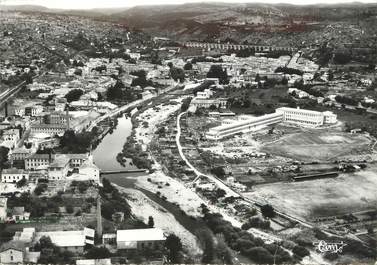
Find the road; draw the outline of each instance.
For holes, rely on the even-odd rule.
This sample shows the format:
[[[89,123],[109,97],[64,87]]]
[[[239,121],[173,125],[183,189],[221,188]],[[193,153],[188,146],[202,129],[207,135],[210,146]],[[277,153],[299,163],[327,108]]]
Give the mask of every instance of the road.
[[[238,193],[235,192],[222,182],[222,181],[215,177],[211,175],[207,175],[203,173],[198,170],[191,164],[183,153],[182,147],[180,141],[181,132],[180,121],[181,117],[187,112],[183,112],[178,115],[177,120],[177,125],[176,144],[180,155],[190,169],[194,171],[195,174],[199,177],[204,177],[214,182],[217,186],[225,191],[228,195],[229,196],[239,197]]]
[[[223,181],[216,177],[212,175],[205,174],[196,169],[188,160],[184,154],[182,148],[182,146],[180,142],[181,130],[180,122],[181,118],[187,112],[181,112],[177,117],[177,126],[176,143],[180,156],[185,162],[190,169],[193,170],[197,177],[194,181],[200,177],[204,177],[215,183],[218,187],[224,190],[228,196],[238,197],[247,202],[253,205],[261,206],[265,204],[258,201],[253,200],[244,196],[240,193],[227,186]],[[302,220],[279,211],[275,210],[275,213],[279,216],[292,222],[300,223],[303,227],[313,228],[313,225],[309,223]]]
[[[1,105],[8,101],[9,97],[10,98],[19,91],[22,87],[22,86],[26,84],[26,81],[23,81],[18,85],[12,88],[7,89],[7,90],[0,95],[0,105]]]

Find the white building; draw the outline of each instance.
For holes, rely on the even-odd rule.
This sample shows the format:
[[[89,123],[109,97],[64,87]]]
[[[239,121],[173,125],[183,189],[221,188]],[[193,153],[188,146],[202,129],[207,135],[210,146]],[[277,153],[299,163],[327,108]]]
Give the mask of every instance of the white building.
[[[3,140],[8,142],[12,148],[17,145],[17,144],[20,139],[20,133],[19,129],[8,129],[3,131]]]
[[[223,98],[210,99],[202,98],[195,98],[191,101],[190,105],[199,108],[211,108],[209,107],[214,106],[217,108],[226,108],[227,106],[227,99]]]
[[[6,183],[15,183],[23,179],[29,180],[29,173],[26,171],[22,169],[12,168],[9,169],[3,169],[1,173],[1,182]]]
[[[146,248],[157,249],[161,249],[166,238],[162,229],[156,228],[149,228],[147,229],[139,229],[121,230],[117,230],[116,239],[117,249],[142,249]]]
[[[33,154],[25,159],[25,169],[28,170],[47,169],[47,168],[52,160],[51,156],[47,154]]]
[[[69,168],[70,164],[70,160],[68,156],[64,155],[57,155],[51,164],[49,165],[48,170],[48,176],[49,180],[60,180],[65,179],[68,173]]]
[[[254,117],[246,120],[223,125],[212,128],[208,131],[206,135],[207,139],[212,140],[218,140],[228,136],[231,136],[240,133],[244,133],[248,132],[255,131],[266,126],[278,123],[283,120],[283,115],[280,113],[271,113],[273,114],[268,114],[258,117]]]
[[[279,113],[283,115],[283,121],[286,122],[291,123],[305,127],[316,127],[321,126],[325,124],[333,124],[337,122],[337,115],[329,111],[321,112],[315,111],[296,108],[290,108],[284,107],[276,109],[276,113]]]
[[[58,247],[63,251],[70,251],[74,253],[83,253],[85,245],[89,244],[93,245],[94,243],[93,238],[94,240],[94,229],[84,228],[83,230],[71,231],[60,231],[38,232],[34,233],[33,241],[38,242],[42,236],[50,237],[52,243]]]
[[[15,241],[11,241],[2,245],[0,249],[0,260],[1,264],[22,264],[24,261],[25,253],[24,255],[25,248],[25,244],[22,242]]]

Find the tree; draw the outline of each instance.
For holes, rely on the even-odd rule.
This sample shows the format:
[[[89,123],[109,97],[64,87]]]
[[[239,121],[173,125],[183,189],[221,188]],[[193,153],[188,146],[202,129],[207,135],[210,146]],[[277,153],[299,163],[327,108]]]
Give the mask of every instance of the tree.
[[[182,251],[183,247],[182,243],[180,238],[173,234],[171,234],[166,238],[165,243],[165,247],[167,248],[168,252],[168,261],[172,263],[180,263],[180,251]]]
[[[214,240],[210,231],[208,230],[202,230],[200,233],[200,239],[203,246],[203,251],[202,262],[207,264],[213,262],[215,255],[215,251]]]
[[[170,68],[170,74],[172,78],[176,81],[178,81],[178,79],[181,83],[183,82],[185,78],[185,74],[183,70],[183,69],[175,67],[171,67],[173,68]]]
[[[227,71],[226,69],[223,69],[221,65],[212,65],[210,69],[207,74],[207,78],[218,78],[220,83],[223,84],[227,84],[229,83]]]
[[[261,264],[272,264],[273,262],[273,257],[271,253],[266,249],[262,247],[252,247],[254,248],[250,248],[247,252],[247,256],[251,258],[254,261]]]
[[[0,167],[3,168],[4,168],[6,163],[8,160],[8,158],[9,148],[2,146],[0,146]]]
[[[112,100],[121,99],[123,94],[122,88],[124,88],[125,87],[123,83],[122,82],[118,80],[114,85],[109,87],[106,93],[107,99]]]
[[[154,220],[152,216],[149,216],[148,221],[148,226],[149,228],[153,228],[154,226]]]
[[[111,253],[110,252],[107,248],[103,247],[93,247],[89,249],[85,255],[86,258],[89,259],[103,259],[111,257]]]
[[[65,96],[65,98],[66,98],[68,102],[76,101],[80,99],[79,98],[83,95],[83,91],[80,89],[72,89],[74,90],[70,90]]]
[[[24,186],[28,183],[27,182],[26,178],[23,177],[22,179],[18,181],[16,185],[18,189],[19,188]]]
[[[304,247],[297,245],[292,249],[294,250],[292,250],[294,254],[302,258],[306,256],[310,255],[310,252]]]
[[[255,78],[255,82],[260,82],[261,80],[259,73],[257,73]]]
[[[192,70],[193,68],[192,63],[188,62],[184,65],[184,70]]]
[[[266,204],[261,207],[261,211],[263,216],[269,218],[273,218],[275,215],[276,214],[274,209],[271,205],[267,204]]]
[[[213,111],[217,110],[217,109],[216,105],[212,104],[211,106],[210,104],[209,110]]]
[[[183,112],[187,111],[190,105],[192,98],[190,97],[186,98],[185,98],[182,103],[181,107],[181,111]]]
[[[215,167],[211,169],[211,173],[215,175],[219,178],[224,178],[225,174],[225,172],[224,167],[220,166],[216,166],[218,167]]]
[[[220,188],[219,187],[216,191],[216,196],[217,198],[221,198],[225,196],[226,194],[225,190],[224,190]]]

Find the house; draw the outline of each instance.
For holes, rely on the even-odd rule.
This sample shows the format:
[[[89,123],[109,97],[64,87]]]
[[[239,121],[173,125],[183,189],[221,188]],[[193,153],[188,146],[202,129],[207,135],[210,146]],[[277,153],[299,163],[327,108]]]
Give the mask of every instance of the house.
[[[0,197],[0,221],[4,221],[7,217],[7,198],[5,197]]]
[[[25,169],[28,170],[47,169],[47,168],[52,160],[52,159],[51,155],[47,154],[33,154],[25,159]]]
[[[73,175],[73,178],[76,180],[81,181],[92,180],[96,182],[96,183],[100,183],[100,171],[98,167],[93,163],[92,159],[88,159],[80,166],[78,170],[79,170],[78,173]]]
[[[44,236],[49,237],[54,245],[55,245],[63,251],[70,251],[74,253],[80,253],[80,254],[84,252],[84,248],[86,244],[93,244],[93,239],[91,239],[92,234],[94,237],[94,230],[86,228],[82,230],[70,231],[56,231],[40,232],[36,232],[33,241],[38,242],[40,238]],[[88,237],[87,231],[92,231]]]
[[[12,150],[9,155],[10,156],[9,158],[12,162],[17,161],[21,161],[23,162],[26,158],[30,156],[32,152],[30,149],[22,148],[16,148]]]
[[[32,124],[31,127],[31,134],[37,134],[42,133],[52,135],[50,136],[57,135],[63,135],[67,128],[67,125],[65,124]]]
[[[6,183],[15,183],[23,179],[29,180],[29,173],[26,171],[22,169],[12,168],[9,169],[3,169],[1,173],[1,182]]]
[[[117,230],[116,237],[117,249],[142,249],[146,248],[157,249],[162,249],[163,245],[166,238],[162,229],[158,228],[149,228],[145,229],[139,229],[121,230]]]
[[[11,147],[15,147],[20,139],[20,133],[19,129],[8,129],[3,131],[3,137],[2,135],[3,140],[9,142]]]
[[[85,161],[89,158],[89,155],[87,154],[67,154],[70,160],[70,167],[75,168],[77,168],[81,166],[84,162]]]
[[[11,240],[11,241],[4,243],[0,248],[0,263],[3,264],[14,264],[33,263],[37,263],[38,260],[40,256],[40,252],[33,252],[29,251],[29,247],[27,243],[23,242],[24,241]]]
[[[42,113],[44,109],[43,106],[39,105],[35,105],[35,106],[26,107],[25,110],[25,115],[29,116],[33,116],[33,117],[38,115],[38,114]]]
[[[10,215],[11,215],[11,219],[15,221],[25,221],[29,220],[30,216],[30,212],[25,212],[25,211],[24,207],[12,207]]]
[[[68,173],[70,162],[70,158],[66,155],[57,155],[50,165],[48,167],[48,176],[49,180],[60,180],[65,179]]]
[[[23,263],[25,255],[24,256],[25,247],[25,243],[20,241],[13,241],[13,240],[3,244],[0,248],[0,262],[3,264]]]

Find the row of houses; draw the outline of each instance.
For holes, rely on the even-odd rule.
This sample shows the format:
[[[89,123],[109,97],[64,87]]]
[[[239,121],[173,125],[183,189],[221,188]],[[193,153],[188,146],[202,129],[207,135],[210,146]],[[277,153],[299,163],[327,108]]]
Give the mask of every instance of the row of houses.
[[[40,178],[47,178],[52,181],[61,180],[65,180],[69,172],[79,179],[95,180],[95,182],[99,182],[100,169],[93,163],[92,155],[86,154],[58,154],[54,155],[48,154],[33,154],[24,158],[24,169],[11,168],[9,169],[3,169],[1,173],[1,182],[6,183],[16,183],[24,178],[28,181],[35,181]]]
[[[12,240],[3,244],[0,248],[0,263],[5,264],[37,263],[41,253],[32,249],[39,241],[42,237],[46,237],[50,238],[52,243],[62,251],[69,251],[77,255],[83,255],[85,246],[90,245],[94,245],[95,229],[85,228],[81,230],[65,231],[50,231],[46,232],[38,231],[34,228],[23,228],[21,232],[16,232]],[[163,249],[166,238],[164,231],[158,228],[149,228],[145,229],[118,230],[113,234],[105,234],[103,238],[103,245],[115,245],[116,249],[129,251],[147,249]],[[85,263],[82,259],[78,264],[83,264]]]

